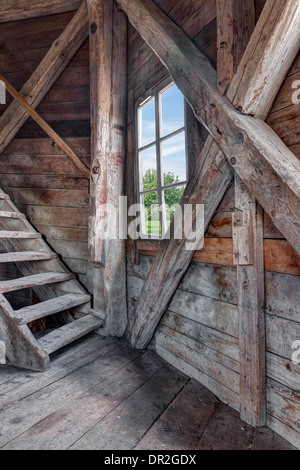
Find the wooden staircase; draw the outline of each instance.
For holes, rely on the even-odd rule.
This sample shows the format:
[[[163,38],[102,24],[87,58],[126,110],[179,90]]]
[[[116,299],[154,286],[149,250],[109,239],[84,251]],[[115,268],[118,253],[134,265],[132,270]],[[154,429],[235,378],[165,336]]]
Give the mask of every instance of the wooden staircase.
[[[48,245],[28,221],[24,214],[20,213],[7,194],[0,190],[0,250],[0,263],[15,263],[23,277],[11,280],[0,281],[0,340],[5,342],[8,361],[13,365],[24,368],[39,371],[47,369],[51,363],[48,355],[103,325],[104,319],[95,314],[91,309],[91,297]],[[34,337],[28,326],[30,322],[62,312],[65,324],[38,339]],[[32,288],[41,302],[18,310],[14,310],[4,294],[27,288]]]

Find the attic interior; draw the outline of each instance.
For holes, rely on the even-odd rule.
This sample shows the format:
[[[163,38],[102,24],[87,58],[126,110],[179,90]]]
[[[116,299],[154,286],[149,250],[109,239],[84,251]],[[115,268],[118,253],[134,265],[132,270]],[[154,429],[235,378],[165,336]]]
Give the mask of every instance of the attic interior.
[[[296,0],[84,0],[0,0],[0,380],[0,449],[141,449],[174,450],[220,449],[300,449],[300,109],[300,2]],[[200,222],[204,239],[196,237]],[[185,218],[186,205],[192,209]]]

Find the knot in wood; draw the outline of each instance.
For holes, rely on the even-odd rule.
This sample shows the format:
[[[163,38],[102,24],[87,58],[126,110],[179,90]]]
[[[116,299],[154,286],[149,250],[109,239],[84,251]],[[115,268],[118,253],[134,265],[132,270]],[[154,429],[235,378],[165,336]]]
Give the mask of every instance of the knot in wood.
[[[97,25],[96,23],[92,23],[90,27],[91,33],[94,34],[97,30]]]
[[[92,173],[95,174],[99,174],[100,170],[100,167],[96,167],[96,166],[92,168]]]

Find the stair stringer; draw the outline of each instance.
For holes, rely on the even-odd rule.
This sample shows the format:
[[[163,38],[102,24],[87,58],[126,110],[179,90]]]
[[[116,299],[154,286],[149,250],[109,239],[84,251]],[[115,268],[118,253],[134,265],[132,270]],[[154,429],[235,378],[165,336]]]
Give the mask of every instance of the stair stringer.
[[[4,341],[6,348],[6,355],[11,365],[12,365],[26,369],[38,371],[43,371],[49,368],[50,364],[50,360],[49,356],[38,344],[36,340],[26,325],[20,326],[13,320],[14,312],[8,301],[6,299],[3,294],[0,294],[0,338]]]

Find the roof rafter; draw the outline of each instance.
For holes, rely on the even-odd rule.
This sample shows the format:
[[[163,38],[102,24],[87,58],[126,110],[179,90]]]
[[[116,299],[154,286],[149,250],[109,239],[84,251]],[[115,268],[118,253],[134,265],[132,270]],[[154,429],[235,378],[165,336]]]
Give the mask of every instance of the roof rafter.
[[[31,0],[29,3],[28,0],[0,0],[0,23],[8,22],[49,15],[52,14],[61,13],[75,10],[79,8],[81,0]]]
[[[65,154],[82,173],[89,179],[90,174],[90,170],[86,166],[81,160],[68,145],[51,127],[28,103],[22,96],[5,78],[1,73],[0,76],[0,80],[4,82],[7,90],[18,102],[23,108],[40,126]]]

